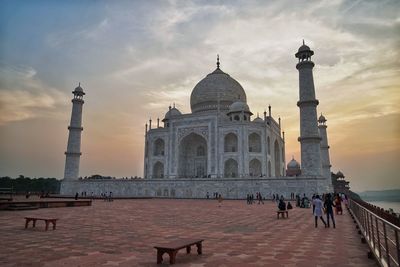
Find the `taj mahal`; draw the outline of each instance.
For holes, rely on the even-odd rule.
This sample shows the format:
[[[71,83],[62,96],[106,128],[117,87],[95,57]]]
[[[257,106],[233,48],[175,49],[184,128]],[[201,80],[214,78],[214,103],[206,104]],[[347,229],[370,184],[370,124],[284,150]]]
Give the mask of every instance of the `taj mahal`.
[[[84,92],[80,85],[73,91],[71,123],[70,122],[64,177],[61,186],[61,194],[70,195],[85,191],[99,195],[104,192],[112,191],[114,196],[129,197],[204,198],[208,193],[219,192],[225,198],[236,199],[245,198],[248,193],[260,192],[267,197],[273,194],[279,194],[287,197],[292,193],[301,194],[324,193],[332,190],[332,185],[326,119],[322,114],[318,119],[317,107],[319,102],[316,98],[312,71],[315,63],[310,59],[314,53],[304,42],[295,55],[298,60],[296,67],[299,73],[299,100],[297,104],[300,111],[300,135],[298,139],[301,147],[301,165],[293,158],[287,165],[285,157],[285,134],[281,128],[281,119],[272,118],[271,106],[261,116],[253,114],[247,102],[246,92],[239,82],[223,71],[218,57],[215,69],[195,85],[191,93],[190,100],[191,113],[184,114],[174,105],[169,107],[162,119],[152,120],[145,124],[144,178],[131,180],[122,179],[94,180],[79,179],[79,167],[82,126],[82,112]]]

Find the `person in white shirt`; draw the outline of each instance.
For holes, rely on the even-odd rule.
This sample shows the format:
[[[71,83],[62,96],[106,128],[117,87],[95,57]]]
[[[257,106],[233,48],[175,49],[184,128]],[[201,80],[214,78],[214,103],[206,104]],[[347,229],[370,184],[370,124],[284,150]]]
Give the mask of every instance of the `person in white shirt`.
[[[313,201],[313,205],[315,206],[314,212],[315,220],[315,227],[318,227],[318,216],[321,219],[325,226],[326,228],[327,226],[327,225],[322,216],[323,216],[323,203],[319,196],[320,195],[316,195]]]

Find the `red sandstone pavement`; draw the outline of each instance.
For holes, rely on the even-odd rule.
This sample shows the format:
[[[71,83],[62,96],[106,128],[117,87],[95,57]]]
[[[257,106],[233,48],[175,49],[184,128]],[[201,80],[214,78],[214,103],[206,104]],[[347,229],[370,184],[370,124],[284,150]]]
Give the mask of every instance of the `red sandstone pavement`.
[[[319,224],[319,228],[314,228],[311,210],[295,208],[289,213],[289,219],[276,220],[276,207],[270,200],[264,205],[246,205],[245,201],[224,201],[221,208],[215,200],[191,200],[147,199],[145,200],[116,200],[112,202],[97,200],[90,207],[53,208],[28,211],[0,211],[0,266],[161,266],[156,264],[156,251],[153,246],[169,240],[188,237],[203,238],[203,255],[197,255],[195,247],[188,256],[184,249],[178,253],[175,266],[308,266],[378,266],[375,262],[366,257],[367,245],[360,242],[360,238],[349,215],[336,216],[337,228],[325,228]],[[38,220],[36,228],[24,229],[24,216],[47,216],[60,218],[56,230],[44,231],[44,222]],[[164,254],[164,265],[168,265],[168,255]]]

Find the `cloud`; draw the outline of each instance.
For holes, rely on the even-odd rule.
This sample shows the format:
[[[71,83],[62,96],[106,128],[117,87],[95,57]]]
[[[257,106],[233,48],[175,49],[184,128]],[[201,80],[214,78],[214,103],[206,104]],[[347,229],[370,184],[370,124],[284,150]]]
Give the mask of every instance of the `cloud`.
[[[68,45],[75,44],[73,43],[79,44],[83,42],[92,41],[92,42],[100,40],[106,33],[110,27],[109,18],[105,18],[95,23],[91,24],[88,26],[75,29],[69,28],[48,33],[45,38],[45,42],[49,47],[53,48],[57,48],[64,47]]]
[[[37,117],[55,117],[61,115],[56,112],[56,108],[68,104],[67,96],[56,89],[48,86],[36,77],[37,73],[35,69],[29,66],[17,66],[15,67],[6,67],[0,68],[0,125],[15,121],[19,121]]]

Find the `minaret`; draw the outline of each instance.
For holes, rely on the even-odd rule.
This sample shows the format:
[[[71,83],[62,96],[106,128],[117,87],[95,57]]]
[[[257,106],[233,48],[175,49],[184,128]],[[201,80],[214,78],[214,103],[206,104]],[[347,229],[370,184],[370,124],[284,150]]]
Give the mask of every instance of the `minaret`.
[[[331,181],[331,168],[330,170],[331,165],[330,163],[329,148],[327,136],[327,130],[326,119],[321,113],[321,115],[318,120],[319,126],[318,124],[319,132],[319,133],[321,137],[322,138],[320,147],[321,149],[321,154],[322,172],[322,176],[328,179],[328,181]]]
[[[321,138],[318,131],[317,118],[317,106],[319,102],[315,97],[315,91],[312,71],[315,64],[311,61],[311,57],[314,53],[309,47],[305,45],[303,39],[303,44],[295,55],[299,60],[296,66],[299,72],[299,100],[297,104],[300,110],[300,136],[298,140],[301,144],[301,158],[302,176],[321,176],[321,151],[320,146]]]
[[[67,150],[65,153],[66,157],[64,177],[65,180],[77,180],[79,176],[79,166],[81,153],[80,149],[81,143],[82,121],[82,109],[84,102],[83,97],[85,94],[79,84],[79,86],[72,92],[74,96],[72,100],[73,105],[72,110],[70,125],[68,128],[69,132],[68,142],[67,146]]]

